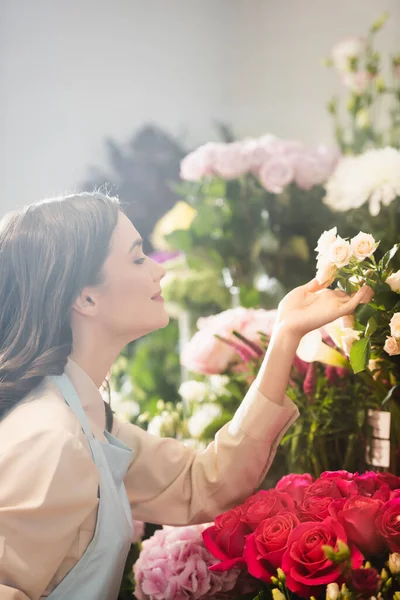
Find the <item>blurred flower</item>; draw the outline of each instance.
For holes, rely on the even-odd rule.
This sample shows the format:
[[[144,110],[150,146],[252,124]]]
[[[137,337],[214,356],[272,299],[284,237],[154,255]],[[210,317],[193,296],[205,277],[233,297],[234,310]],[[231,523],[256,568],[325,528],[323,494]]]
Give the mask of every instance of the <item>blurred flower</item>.
[[[260,169],[258,176],[262,185],[269,193],[280,194],[287,185],[293,180],[294,172],[291,162],[284,156],[276,155],[264,164]]]
[[[214,161],[214,153],[217,147],[218,149],[218,144],[211,142],[200,147],[183,158],[180,167],[180,177],[184,180],[195,182],[195,181],[199,181],[204,177],[212,174],[213,172],[212,166]]]
[[[336,69],[340,72],[348,73],[354,71],[354,61],[357,61],[365,53],[366,47],[366,40],[361,37],[354,36],[343,39],[334,46],[331,52],[332,61]]]
[[[342,354],[322,341],[322,333],[318,330],[314,330],[305,335],[301,340],[297,350],[297,356],[302,360],[306,362],[311,362],[315,361],[330,365],[332,366],[348,368],[348,362]]]
[[[203,403],[194,409],[192,416],[188,420],[188,428],[190,435],[194,438],[200,438],[206,428],[216,419],[221,416],[222,410],[220,405],[215,403]]]
[[[352,91],[359,95],[361,95],[367,88],[373,79],[373,75],[365,71],[359,71],[355,72],[348,72],[343,75],[342,80],[343,85]]]
[[[338,585],[335,581],[334,583],[330,583],[327,585],[326,592],[326,600],[337,600],[340,596],[340,590]]]
[[[333,174],[326,184],[327,193],[324,202],[334,211],[345,211],[358,208],[368,202],[371,215],[375,216],[379,214],[382,205],[389,206],[400,193],[400,151],[394,148],[386,147],[387,148],[369,150],[359,156],[347,156],[342,158]]]
[[[231,143],[218,145],[214,152],[213,172],[218,177],[228,180],[238,178],[240,177],[249,171],[251,167],[251,156],[248,152],[246,146],[243,142],[235,142]]]
[[[396,272],[391,274],[386,280],[386,282],[394,292],[400,293],[400,269]]]
[[[183,399],[184,400],[189,403],[198,403],[202,402],[206,399],[209,394],[209,389],[206,383],[201,381],[191,380],[183,382],[180,386],[178,392]]]
[[[230,380],[228,376],[224,375],[220,375],[216,374],[218,375],[213,375],[209,376],[209,383],[212,393],[217,397],[221,396],[227,393],[226,386],[228,385]]]
[[[151,239],[153,246],[159,250],[170,250],[171,247],[165,237],[177,230],[185,230],[189,228],[197,213],[195,209],[186,202],[182,201],[178,201],[173,208],[164,215],[156,224],[153,231]]]
[[[400,575],[400,553],[395,552],[389,555],[388,567],[392,575]]]

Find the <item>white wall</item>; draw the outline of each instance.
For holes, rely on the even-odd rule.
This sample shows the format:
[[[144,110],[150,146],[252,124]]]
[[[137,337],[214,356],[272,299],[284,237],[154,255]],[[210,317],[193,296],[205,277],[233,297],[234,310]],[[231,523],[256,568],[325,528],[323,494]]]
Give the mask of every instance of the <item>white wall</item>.
[[[400,50],[400,0],[234,0],[2,0],[0,4],[0,212],[40,198],[73,190],[85,176],[88,165],[105,162],[104,138],[109,136],[123,143],[142,125],[149,122],[158,123],[174,134],[181,135],[191,145],[215,138],[212,120],[219,119],[230,121],[240,135],[258,134],[269,131],[311,142],[330,141],[330,122],[324,110],[324,103],[336,86],[334,74],[321,68],[320,61],[337,39],[353,33],[362,33],[384,9],[393,15],[380,37],[380,48]]]

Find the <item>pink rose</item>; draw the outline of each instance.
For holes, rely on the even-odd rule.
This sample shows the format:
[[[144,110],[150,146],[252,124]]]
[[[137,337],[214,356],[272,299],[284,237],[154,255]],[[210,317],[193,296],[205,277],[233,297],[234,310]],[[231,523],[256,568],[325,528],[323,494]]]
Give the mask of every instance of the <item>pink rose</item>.
[[[369,471],[361,475],[356,476],[354,480],[358,488],[360,494],[371,497],[379,487],[379,482],[376,472]]]
[[[287,185],[292,182],[294,175],[294,171],[290,160],[284,156],[278,154],[266,162],[259,170],[259,177],[261,185],[269,192],[275,194],[280,194]]]
[[[330,497],[333,499],[339,499],[351,495],[351,488],[357,489],[353,483],[353,482],[345,480],[341,478],[332,478],[327,477],[318,479],[305,490],[305,497],[314,496],[319,496]]]
[[[328,177],[326,165],[316,153],[308,152],[304,152],[296,156],[293,161],[294,175],[295,182],[301,189],[310,190],[313,186],[324,183]]]
[[[344,505],[342,510],[338,512],[338,518],[344,527],[346,531],[349,541],[353,542],[365,555],[369,556],[379,554],[384,547],[382,539],[378,533],[375,524],[376,517],[382,505],[383,501],[363,496],[355,496],[348,499]]]
[[[184,157],[180,166],[180,176],[183,180],[190,181],[200,181],[203,177],[211,175],[213,171],[214,154],[219,145],[212,143],[207,143]]]
[[[210,332],[206,330],[201,330],[196,333],[188,344],[183,348],[180,359],[182,365],[194,373],[209,374],[218,374],[224,372],[236,355],[234,348],[224,343],[218,339]]]
[[[379,484],[385,484],[389,486],[391,490],[396,490],[400,489],[400,477],[388,472],[382,472],[376,474],[377,480]]]
[[[289,590],[307,599],[311,595],[316,597],[323,592],[327,584],[335,582],[340,584],[343,580],[340,568],[325,557],[322,547],[327,544],[336,550],[338,540],[347,542],[346,533],[342,525],[329,516],[321,522],[310,522],[300,523],[291,533],[287,542],[287,549],[282,558],[282,568],[286,576],[286,582]],[[363,561],[363,555],[355,548],[350,548],[352,568],[360,568]]]
[[[287,548],[288,537],[299,523],[297,518],[292,512],[282,512],[277,515],[263,520],[252,534],[247,537],[245,546],[244,557],[251,575],[267,583],[271,583],[271,576],[276,574],[276,569],[281,566],[281,559]]]
[[[246,145],[242,142],[232,142],[234,143],[222,144],[217,144],[214,149],[214,153],[213,170],[216,176],[220,177],[227,180],[234,179],[240,177],[249,171],[251,166],[251,158],[247,150]]]
[[[400,552],[400,497],[396,497],[385,503],[380,510],[376,520],[376,524],[377,530],[386,542],[391,552]]]
[[[340,480],[350,481],[354,480],[357,475],[357,473],[352,473],[345,470],[339,470],[335,471],[324,471],[320,476],[321,479],[328,479],[335,480],[342,479]]]
[[[297,508],[297,513],[301,521],[323,521],[326,517],[330,516],[329,508],[333,501],[331,497],[315,496],[308,496],[301,502]]]
[[[259,524],[265,519],[273,516],[283,511],[287,511],[294,512],[294,501],[288,493],[275,490],[277,489],[272,489],[268,490],[262,490],[248,499],[241,507],[242,516],[241,517],[242,522],[246,523],[253,532]]]
[[[288,493],[293,499],[297,503],[301,502],[304,496],[305,490],[313,481],[313,479],[311,475],[307,473],[303,474],[290,474],[282,477],[275,487],[275,490]]]

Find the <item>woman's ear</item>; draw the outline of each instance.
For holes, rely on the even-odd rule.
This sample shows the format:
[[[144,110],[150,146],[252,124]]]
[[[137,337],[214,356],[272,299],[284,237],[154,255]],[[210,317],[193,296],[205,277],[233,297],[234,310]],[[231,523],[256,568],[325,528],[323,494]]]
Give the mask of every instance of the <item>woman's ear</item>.
[[[96,295],[91,289],[85,288],[76,299],[73,304],[72,309],[81,315],[91,317],[96,315],[98,311],[98,304],[97,300]]]

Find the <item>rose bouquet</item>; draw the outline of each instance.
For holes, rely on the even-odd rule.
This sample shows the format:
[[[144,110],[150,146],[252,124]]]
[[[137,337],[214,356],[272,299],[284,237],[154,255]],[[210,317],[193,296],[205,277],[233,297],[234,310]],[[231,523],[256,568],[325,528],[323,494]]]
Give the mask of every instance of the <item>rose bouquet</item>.
[[[273,489],[257,492],[241,505],[217,517],[213,525],[203,532],[204,545],[220,561],[210,567],[210,571],[224,573],[239,569],[259,580],[259,598],[287,599],[291,598],[364,599],[376,597],[383,599],[398,598],[400,593],[400,478],[386,474],[367,472],[361,475],[342,471],[325,472],[315,481],[309,474],[284,476]]]

